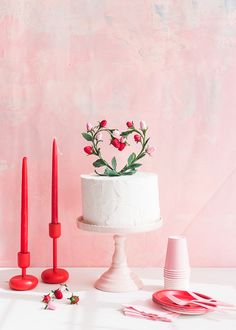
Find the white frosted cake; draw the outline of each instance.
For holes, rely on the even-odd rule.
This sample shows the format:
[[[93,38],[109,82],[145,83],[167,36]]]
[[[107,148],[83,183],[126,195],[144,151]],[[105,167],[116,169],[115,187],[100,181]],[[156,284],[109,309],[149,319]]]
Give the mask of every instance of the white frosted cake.
[[[143,227],[155,224],[160,218],[159,199],[158,182],[158,178],[156,174],[152,173],[139,172],[134,175],[114,177],[93,175],[81,175],[82,185],[82,197],[83,221],[87,224],[117,228]]]

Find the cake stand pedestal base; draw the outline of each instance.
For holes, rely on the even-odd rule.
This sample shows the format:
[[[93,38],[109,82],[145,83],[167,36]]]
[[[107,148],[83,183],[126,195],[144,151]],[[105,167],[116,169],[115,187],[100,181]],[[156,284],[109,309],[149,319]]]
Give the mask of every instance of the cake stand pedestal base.
[[[130,270],[127,263],[127,258],[125,248],[125,243],[127,236],[127,234],[131,233],[144,232],[148,231],[155,230],[161,227],[162,223],[162,219],[158,219],[155,223],[144,227],[128,228],[115,228],[99,226],[88,224],[83,221],[83,217],[79,217],[77,220],[77,224],[80,229],[88,231],[104,233],[112,233],[116,234],[113,236],[115,245],[114,253],[112,258],[112,262],[110,267],[95,283],[95,288],[103,291],[110,292],[124,292],[135,291],[143,287],[142,282],[137,275]]]
[[[135,291],[143,287],[142,282],[137,275],[130,270],[127,264],[127,260],[125,250],[125,244],[126,236],[122,235],[115,235],[113,236],[115,243],[115,249],[112,260],[112,263],[109,269],[96,281],[95,286],[99,290],[111,292],[122,292]]]

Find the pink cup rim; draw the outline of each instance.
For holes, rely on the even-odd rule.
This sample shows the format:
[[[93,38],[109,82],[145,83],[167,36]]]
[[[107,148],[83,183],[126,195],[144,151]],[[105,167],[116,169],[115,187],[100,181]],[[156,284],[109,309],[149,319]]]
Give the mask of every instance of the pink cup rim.
[[[167,238],[173,240],[185,239],[186,241],[186,237],[182,235],[172,235]]]
[[[166,271],[172,273],[182,273],[190,271],[190,267],[183,269],[169,269],[164,267],[164,271]]]
[[[189,282],[189,278],[184,278],[176,279],[172,279],[164,277],[164,280],[167,281],[171,282],[182,281]]]
[[[182,273],[178,273],[174,274],[176,273],[172,273],[162,272],[165,274],[169,276],[177,277],[182,276],[189,275],[190,273],[191,272]]]
[[[164,273],[167,274],[174,275],[178,275],[189,274],[190,272],[191,271],[181,272],[168,272],[164,270]]]
[[[178,275],[180,276],[176,275],[178,276],[173,276],[168,274],[164,274],[164,277],[171,278],[184,278],[189,277],[190,274]]]

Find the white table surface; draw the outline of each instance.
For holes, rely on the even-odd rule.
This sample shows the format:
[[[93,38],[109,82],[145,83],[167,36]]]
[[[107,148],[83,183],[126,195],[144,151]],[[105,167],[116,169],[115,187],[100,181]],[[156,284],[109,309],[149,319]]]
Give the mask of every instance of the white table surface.
[[[78,305],[70,305],[66,300],[62,301],[58,301],[56,311],[44,310],[44,305],[41,301],[42,295],[59,286],[40,283],[34,290],[25,292],[19,292],[13,291],[8,288],[8,281],[11,276],[15,275],[20,271],[17,269],[12,269],[0,268],[0,329],[5,330],[22,329],[26,330],[49,329],[57,330],[66,329],[71,330],[75,329],[84,330],[106,330],[171,329],[175,329],[222,330],[236,329],[236,312],[213,312],[199,316],[181,316],[177,318],[171,323],[132,318],[124,315],[120,311],[123,304],[130,305],[141,305],[145,306],[151,303],[151,297],[153,292],[162,289],[162,270],[154,268],[135,269],[136,273],[141,277],[144,283],[144,288],[139,291],[128,293],[109,293],[100,291],[93,288],[93,284],[98,277],[104,270],[100,268],[69,268],[70,278],[67,283],[71,291],[78,293],[80,297],[80,301]],[[191,290],[193,290],[204,293],[227,302],[232,303],[236,301],[236,269],[223,269],[209,268],[207,269],[193,269],[191,277]],[[40,277],[41,269],[36,268],[28,270],[30,273]]]

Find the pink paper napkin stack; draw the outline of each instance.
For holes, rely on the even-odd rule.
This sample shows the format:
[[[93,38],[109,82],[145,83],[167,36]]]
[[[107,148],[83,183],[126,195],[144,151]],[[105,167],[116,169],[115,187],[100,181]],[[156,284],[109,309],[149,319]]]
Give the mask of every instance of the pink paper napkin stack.
[[[190,270],[188,252],[186,238],[182,236],[171,236],[168,238],[168,242],[166,256],[164,271],[164,285],[165,289],[183,290],[187,290],[189,287]]]

